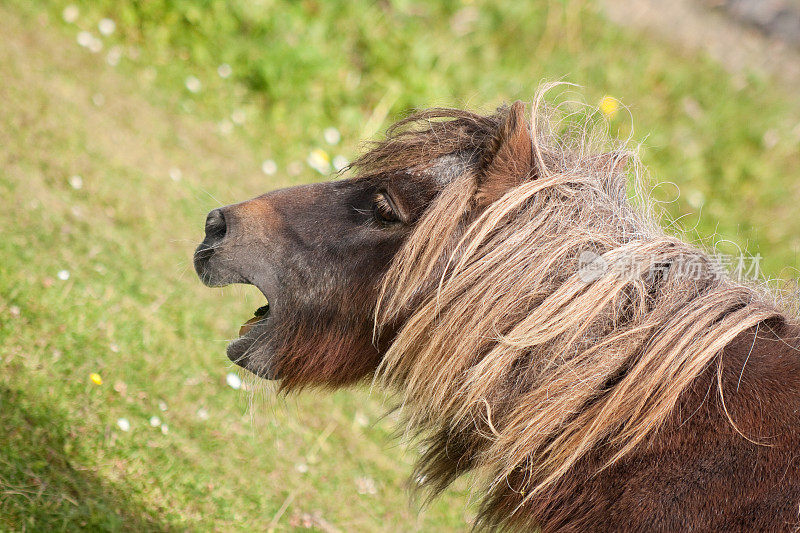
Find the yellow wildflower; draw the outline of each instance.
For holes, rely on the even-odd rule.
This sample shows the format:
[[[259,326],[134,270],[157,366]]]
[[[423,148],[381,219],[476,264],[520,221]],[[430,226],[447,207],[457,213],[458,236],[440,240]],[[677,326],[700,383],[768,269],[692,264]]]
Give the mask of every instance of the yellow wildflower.
[[[331,157],[325,150],[318,148],[313,150],[312,150],[307,159],[308,165],[317,171],[322,174],[326,174],[330,172]]]
[[[97,373],[91,373],[89,377],[92,382],[96,385],[102,385],[102,380],[101,376]]]
[[[599,107],[600,111],[607,117],[612,118],[615,116],[619,108],[619,104],[618,100],[613,97],[607,95],[602,98]]]

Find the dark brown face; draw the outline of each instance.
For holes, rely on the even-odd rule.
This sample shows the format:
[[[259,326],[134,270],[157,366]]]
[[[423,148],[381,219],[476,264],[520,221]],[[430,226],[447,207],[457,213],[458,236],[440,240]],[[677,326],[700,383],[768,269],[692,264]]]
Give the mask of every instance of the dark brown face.
[[[454,156],[445,158],[426,172],[399,172],[320,183],[275,191],[242,203],[213,210],[207,217],[204,239],[195,252],[194,265],[201,280],[208,286],[222,286],[234,283],[252,284],[262,292],[268,301],[268,308],[262,308],[227,349],[228,357],[237,364],[264,378],[283,380],[282,387],[293,388],[311,384],[338,386],[354,382],[371,374],[380,362],[380,349],[373,345],[373,316],[381,281],[393,258],[425,209],[447,183],[464,168],[464,162]]]

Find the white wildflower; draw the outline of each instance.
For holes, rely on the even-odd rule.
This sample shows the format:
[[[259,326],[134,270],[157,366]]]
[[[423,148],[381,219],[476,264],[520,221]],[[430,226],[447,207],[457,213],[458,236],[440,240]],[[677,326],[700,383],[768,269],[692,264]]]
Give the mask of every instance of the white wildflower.
[[[122,57],[123,52],[121,46],[113,46],[109,51],[106,57],[106,61],[110,66],[114,66],[118,65]]]
[[[266,175],[274,175],[277,171],[277,165],[275,161],[271,159],[267,159],[262,162],[261,168],[262,172]]]
[[[229,386],[235,390],[240,389],[242,384],[241,378],[235,373],[228,373],[226,377],[226,382]]]
[[[375,482],[372,478],[366,477],[360,477],[355,479],[358,493],[364,495],[366,494],[373,495],[377,493],[377,488]]]
[[[238,109],[233,111],[231,115],[231,120],[237,125],[241,125],[245,123],[246,117],[246,113],[243,109]]]
[[[233,123],[227,119],[222,119],[218,124],[218,128],[220,133],[226,136],[233,132]]]
[[[338,172],[345,168],[349,163],[348,159],[342,155],[338,155],[333,158],[332,164],[335,170]]]
[[[82,31],[78,33],[76,40],[78,44],[84,48],[88,48],[94,39],[91,33],[86,31]]]
[[[693,208],[698,209],[704,205],[705,201],[705,197],[702,191],[694,189],[690,189],[687,194],[687,201]]]
[[[111,19],[107,18],[104,18],[99,21],[98,25],[98,29],[101,34],[105,36],[108,36],[115,32],[116,26],[115,22]]]
[[[62,17],[65,22],[70,23],[74,23],[78,19],[79,13],[79,9],[77,6],[70,4],[63,9],[62,13]]]
[[[116,423],[117,427],[124,432],[128,432],[130,430],[131,426],[130,422],[125,418],[119,418]]]
[[[99,38],[92,36],[92,39],[89,43],[87,47],[92,53],[99,53],[103,48],[103,43]]]
[[[222,78],[228,78],[232,73],[232,69],[230,65],[226,63],[222,63],[217,69],[217,74]]]
[[[763,146],[768,150],[772,149],[780,142],[781,138],[779,132],[775,129],[768,129],[764,134],[762,140]]]
[[[341,135],[339,131],[334,127],[329,127],[324,130],[323,135],[326,142],[331,145],[334,145],[339,143],[341,139]]]
[[[363,413],[359,412],[357,412],[354,417],[354,421],[356,425],[363,427],[367,426],[369,424],[369,420],[367,416]]]
[[[185,80],[185,85],[188,90],[193,93],[198,93],[202,88],[202,84],[200,80],[194,76],[188,76]]]
[[[311,151],[307,158],[307,162],[309,166],[321,174],[328,174],[330,171],[330,156],[323,150],[318,148]]]

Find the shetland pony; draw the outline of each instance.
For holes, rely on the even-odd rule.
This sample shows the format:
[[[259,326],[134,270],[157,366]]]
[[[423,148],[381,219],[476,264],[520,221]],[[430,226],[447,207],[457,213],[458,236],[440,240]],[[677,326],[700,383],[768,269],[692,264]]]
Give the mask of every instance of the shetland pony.
[[[796,530],[800,522],[800,368],[797,320],[767,292],[733,281],[711,255],[661,230],[646,193],[631,184],[638,185],[635,158],[621,147],[605,152],[594,150],[584,128],[562,131],[540,92],[528,114],[520,101],[487,116],[454,109],[428,109],[400,121],[352,165],[350,178],[285,189],[210,212],[204,240],[195,253],[195,270],[207,286],[248,283],[259,288],[267,300],[227,349],[230,359],[289,392],[311,386],[339,387],[370,379],[395,393],[409,433],[424,444],[413,478],[433,497],[465,472],[473,471],[480,506],[475,528],[556,531]]]

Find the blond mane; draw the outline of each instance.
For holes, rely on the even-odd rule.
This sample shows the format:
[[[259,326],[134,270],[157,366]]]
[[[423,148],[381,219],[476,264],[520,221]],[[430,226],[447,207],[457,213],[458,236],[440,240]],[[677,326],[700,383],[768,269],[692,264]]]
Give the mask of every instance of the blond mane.
[[[664,425],[682,394],[703,371],[722,365],[721,350],[743,331],[781,313],[769,297],[728,277],[708,253],[662,231],[646,194],[635,194],[641,181],[635,156],[617,147],[609,153],[596,150],[584,125],[566,130],[539,93],[532,107],[530,123],[535,169],[534,175],[482,209],[475,200],[482,179],[479,164],[470,165],[443,190],[412,232],[384,280],[376,317],[376,334],[390,344],[375,378],[397,393],[411,433],[425,436],[428,447],[418,464],[418,478],[435,492],[442,489],[465,470],[477,469],[487,501],[497,490],[508,490],[511,474],[524,472],[525,483],[519,487],[521,505],[559,483],[588,454],[600,454],[606,467],[620,461]],[[497,124],[504,111],[492,118],[475,115],[476,131],[448,125],[444,112],[404,121],[416,129],[392,133],[384,145],[386,154],[402,154],[404,144],[432,152],[475,151],[489,143],[475,138]],[[380,149],[365,161],[380,167]],[[451,122],[470,120],[462,111]],[[586,256],[598,269],[587,272]],[[458,146],[472,138],[476,146]],[[693,264],[690,276],[682,265]]]

